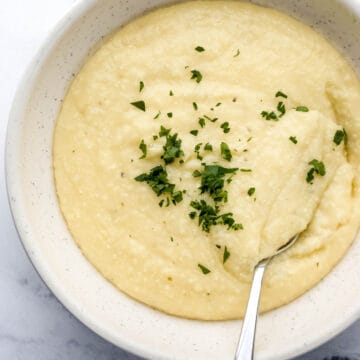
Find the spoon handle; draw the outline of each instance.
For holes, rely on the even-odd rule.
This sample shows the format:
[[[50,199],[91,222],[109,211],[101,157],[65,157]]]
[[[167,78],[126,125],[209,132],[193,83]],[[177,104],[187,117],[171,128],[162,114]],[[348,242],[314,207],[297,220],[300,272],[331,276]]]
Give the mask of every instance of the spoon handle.
[[[240,339],[237,348],[235,356],[235,360],[253,360],[255,338],[257,317],[258,317],[258,310],[260,297],[261,293],[261,289],[263,277],[265,270],[268,264],[268,261],[261,261],[255,268],[249,297],[246,311],[243,323]]]

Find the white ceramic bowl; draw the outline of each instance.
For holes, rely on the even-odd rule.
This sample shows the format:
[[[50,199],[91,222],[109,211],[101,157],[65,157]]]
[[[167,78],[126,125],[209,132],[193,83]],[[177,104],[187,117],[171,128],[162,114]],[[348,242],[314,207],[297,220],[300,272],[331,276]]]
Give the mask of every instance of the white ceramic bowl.
[[[132,300],[117,290],[101,276],[85,259],[71,238],[59,210],[55,193],[52,171],[52,135],[58,111],[67,88],[85,60],[98,45],[102,38],[123,24],[147,10],[170,2],[165,0],[138,0],[134,1],[112,0],[83,0],[77,2],[53,31],[29,67],[17,92],[9,122],[6,156],[7,183],[10,202],[17,228],[24,245],[34,265],[46,283],[63,304],[79,319],[97,333],[117,345],[139,355],[154,359],[199,360],[232,359],[241,326],[241,321],[213,322],[192,321],[173,317],[160,313]],[[257,336],[256,359],[277,360],[290,358],[314,348],[340,332],[360,316],[360,283],[358,279],[360,271],[360,239],[357,239],[344,259],[321,283],[303,296],[290,304],[260,317]],[[360,73],[360,1],[296,0],[260,0],[256,3],[272,6],[292,15],[322,31],[348,58]]]

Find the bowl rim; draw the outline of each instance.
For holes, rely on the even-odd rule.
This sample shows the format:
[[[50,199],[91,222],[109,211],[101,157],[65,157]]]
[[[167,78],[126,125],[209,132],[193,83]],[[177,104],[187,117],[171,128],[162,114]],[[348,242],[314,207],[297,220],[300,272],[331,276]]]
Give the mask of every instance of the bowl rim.
[[[120,340],[91,320],[84,312],[80,311],[69,295],[55,282],[50,277],[40,258],[36,257],[32,248],[33,238],[31,233],[26,231],[25,211],[20,202],[11,201],[14,195],[20,192],[18,186],[12,179],[16,177],[16,171],[12,171],[14,166],[11,162],[11,158],[19,152],[17,136],[20,126],[19,120],[30,97],[33,86],[32,80],[36,78],[41,70],[41,65],[48,57],[66,30],[84,14],[97,4],[99,0],[79,0],[72,4],[51,29],[25,68],[14,94],[8,120],[5,137],[5,182],[9,207],[13,222],[20,241],[30,262],[41,279],[59,301],[75,318],[102,338],[116,346],[131,353],[145,358],[168,359],[160,350],[152,349],[142,346],[141,342],[135,342],[125,338]],[[342,321],[337,328],[330,328],[322,332],[322,336],[305,344],[300,344],[289,354],[291,359],[308,352],[329,341],[360,319],[360,305],[356,312],[347,318],[342,318]],[[360,0],[333,0],[340,3],[360,20]],[[17,107],[18,103],[22,104],[23,109]]]

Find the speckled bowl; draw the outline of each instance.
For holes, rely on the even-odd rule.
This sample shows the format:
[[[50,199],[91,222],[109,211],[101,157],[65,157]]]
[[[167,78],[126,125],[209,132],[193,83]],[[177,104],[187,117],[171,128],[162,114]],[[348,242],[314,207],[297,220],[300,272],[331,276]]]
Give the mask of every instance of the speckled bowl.
[[[154,359],[199,360],[232,359],[241,326],[241,321],[213,322],[192,321],[173,317],[158,312],[135,301],[118,291],[100,275],[85,259],[71,238],[59,210],[54,187],[52,171],[52,135],[58,111],[67,88],[85,60],[97,47],[101,39],[132,18],[152,8],[170,2],[165,0],[79,0],[70,10],[53,31],[29,67],[17,92],[9,122],[6,155],[6,167],[9,198],[17,228],[25,248],[38,272],[60,301],[78,318],[98,334],[117,345],[139,355]],[[292,303],[261,316],[259,322],[256,349],[256,359],[277,360],[290,358],[314,348],[340,332],[360,316],[360,239],[357,239],[344,259],[320,284]],[[292,15],[323,32],[348,58],[360,73],[360,1],[298,0],[260,0],[256,3],[272,6]]]

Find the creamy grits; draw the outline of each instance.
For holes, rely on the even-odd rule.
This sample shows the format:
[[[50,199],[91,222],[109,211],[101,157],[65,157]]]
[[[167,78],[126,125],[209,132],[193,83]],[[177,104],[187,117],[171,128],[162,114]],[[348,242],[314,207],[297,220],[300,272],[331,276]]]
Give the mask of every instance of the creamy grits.
[[[53,152],[55,181],[60,207],[73,238],[85,256],[103,276],[119,289],[133,298],[161,311],[187,318],[210,320],[241,318],[244,314],[254,267],[259,260],[272,254],[294,234],[303,232],[296,245],[272,262],[265,275],[260,311],[267,311],[290,302],[314,286],[340,261],[353,241],[359,225],[360,85],[356,75],[346,61],[322,36],[290,17],[275,10],[237,1],[192,1],[160,9],[134,20],[116,33],[89,59],[74,80],[64,101],[55,130]]]

